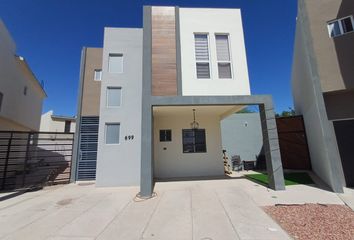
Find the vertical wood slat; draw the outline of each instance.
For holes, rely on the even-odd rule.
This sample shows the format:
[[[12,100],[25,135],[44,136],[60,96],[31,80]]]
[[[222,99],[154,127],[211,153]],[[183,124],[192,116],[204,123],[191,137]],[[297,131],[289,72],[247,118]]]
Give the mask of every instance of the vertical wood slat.
[[[176,54],[176,43],[175,20],[175,7],[152,7],[152,96],[177,96],[177,77]]]

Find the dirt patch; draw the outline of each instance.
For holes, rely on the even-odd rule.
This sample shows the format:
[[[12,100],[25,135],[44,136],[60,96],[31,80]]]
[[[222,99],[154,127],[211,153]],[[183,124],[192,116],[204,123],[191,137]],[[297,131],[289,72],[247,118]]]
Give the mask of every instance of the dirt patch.
[[[295,239],[304,240],[354,240],[354,212],[349,207],[340,205],[305,204],[303,205],[288,205],[268,206],[263,208],[267,214],[268,214],[285,230]]]
[[[67,198],[69,199],[63,199],[57,202],[57,205],[64,206],[68,205],[72,203],[73,199]]]
[[[93,182],[82,182],[77,184],[79,186],[88,186],[96,184]]]

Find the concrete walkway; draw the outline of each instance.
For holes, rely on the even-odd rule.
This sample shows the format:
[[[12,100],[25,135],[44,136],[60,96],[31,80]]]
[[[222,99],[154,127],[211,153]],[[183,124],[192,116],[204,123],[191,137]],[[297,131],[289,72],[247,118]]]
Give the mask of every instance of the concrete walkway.
[[[343,201],[348,206],[354,211],[354,189],[352,188],[344,188],[344,193],[338,194],[338,195]]]
[[[40,239],[63,240],[119,239],[126,240],[151,239],[172,240],[176,239],[213,240],[242,239],[263,240],[290,239],[287,234],[258,206],[282,202],[286,203],[291,197],[304,192],[309,195],[305,199],[310,199],[320,200],[324,203],[336,203],[343,204],[336,194],[305,186],[299,189],[290,188],[282,192],[275,192],[245,179],[168,182],[157,183],[155,187],[157,194],[155,198],[145,201],[134,201],[134,197],[139,188],[132,187],[110,188],[96,188],[92,185],[81,186],[73,184],[55,187],[50,187],[40,191],[26,193],[10,199],[0,202],[0,239]]]

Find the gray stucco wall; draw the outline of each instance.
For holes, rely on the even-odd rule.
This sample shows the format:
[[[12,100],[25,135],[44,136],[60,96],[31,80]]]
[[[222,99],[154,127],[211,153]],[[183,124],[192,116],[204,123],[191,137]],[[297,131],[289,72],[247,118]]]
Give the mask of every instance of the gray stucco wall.
[[[346,91],[341,91],[329,93],[325,93],[324,95],[324,99],[327,112],[327,113],[329,120],[344,119],[354,119],[354,109],[353,105],[348,103],[354,103],[354,90],[350,90]]]
[[[316,60],[313,51],[311,39],[311,34],[309,30],[307,15],[303,5],[303,1],[299,1],[298,17],[296,31],[295,47],[293,64],[292,83],[292,87],[295,109],[298,114],[303,114],[308,141],[313,171],[336,192],[343,192],[344,179],[334,131],[333,124],[328,120],[320,83]]]
[[[101,90],[100,109],[99,135],[96,182],[96,186],[138,186],[140,182],[141,132],[142,96],[142,29],[105,28]],[[106,145],[105,141],[105,123],[120,123],[120,139],[119,144]],[[122,87],[121,107],[107,108],[106,91],[107,87]],[[123,54],[123,73],[108,73],[108,61],[110,53],[117,54]],[[134,135],[134,139],[130,140],[125,140],[125,136],[131,136]]]
[[[240,155],[241,160],[256,160],[256,155],[259,155],[263,145],[262,131],[260,117],[259,113],[242,113],[238,114],[233,114],[226,118],[221,121],[221,129],[222,143],[223,149],[227,151],[227,154],[230,159],[234,155]]]

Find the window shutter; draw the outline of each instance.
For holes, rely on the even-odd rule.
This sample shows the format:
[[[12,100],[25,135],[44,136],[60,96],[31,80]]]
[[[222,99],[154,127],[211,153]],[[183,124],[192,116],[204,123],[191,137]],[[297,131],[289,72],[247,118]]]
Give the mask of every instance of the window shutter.
[[[217,60],[220,61],[230,61],[229,44],[228,39],[228,35],[217,35],[215,36],[216,40]]]
[[[197,70],[197,78],[210,78],[210,74],[209,63],[198,63],[196,64]]]
[[[219,78],[231,78],[231,68],[230,63],[218,63],[218,66]]]
[[[199,61],[208,61],[209,59],[208,43],[208,39],[206,34],[195,34],[195,50],[196,60]]]

